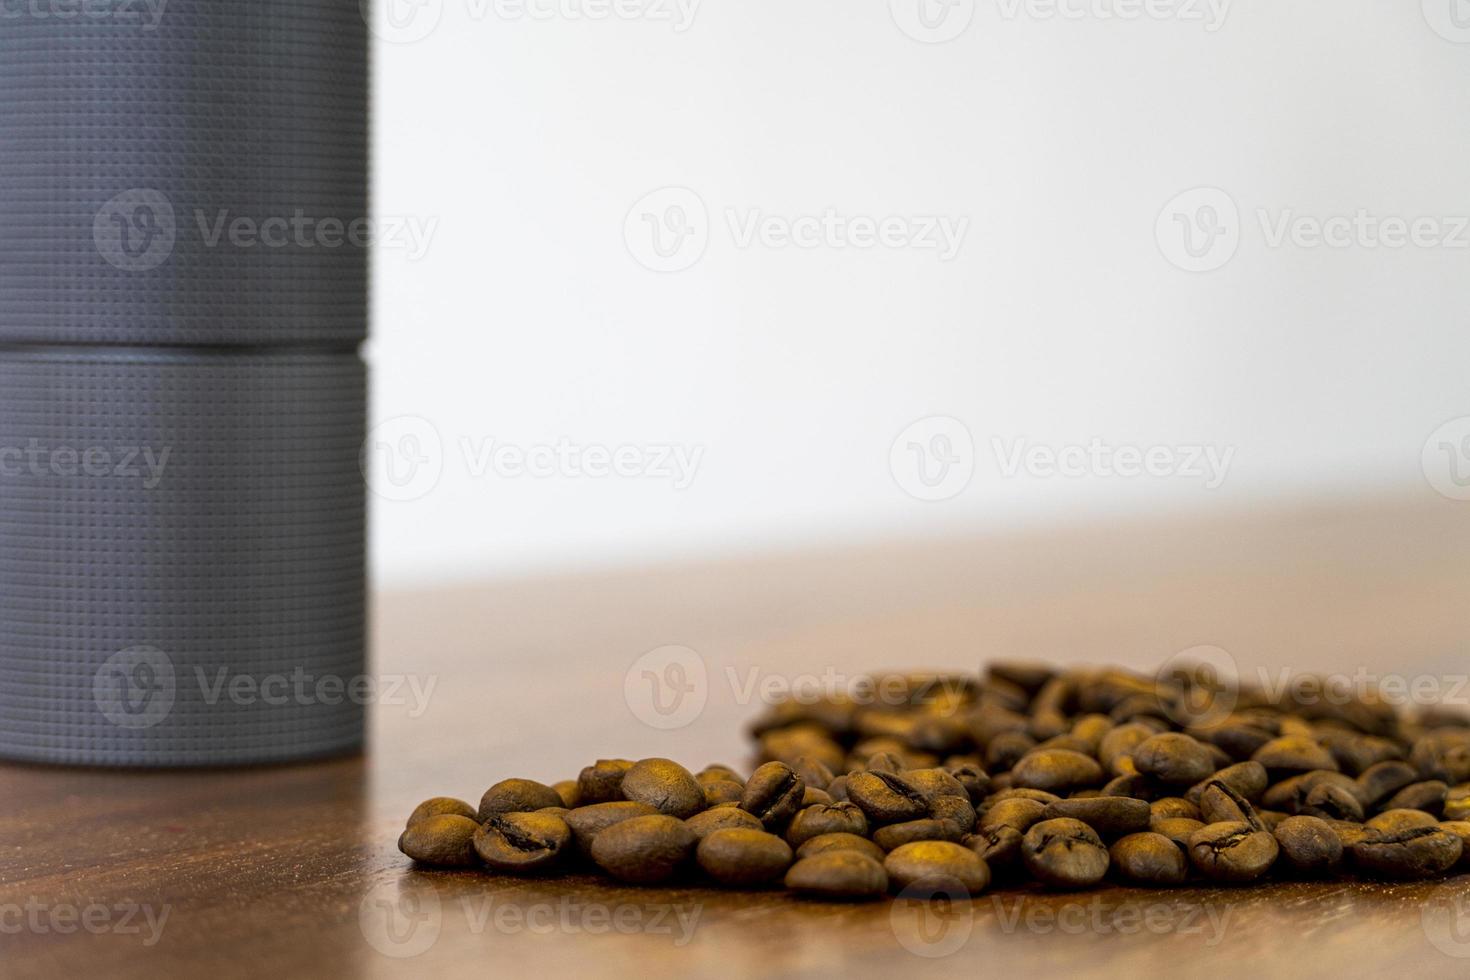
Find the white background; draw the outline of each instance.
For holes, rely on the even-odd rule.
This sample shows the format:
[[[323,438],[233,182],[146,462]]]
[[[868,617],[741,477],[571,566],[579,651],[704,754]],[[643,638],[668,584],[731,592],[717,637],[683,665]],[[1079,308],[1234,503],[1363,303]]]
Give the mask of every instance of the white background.
[[[917,40],[912,0],[703,0],[686,26],[672,1],[648,0],[632,20],[569,0],[479,0],[396,0],[400,29],[377,20],[376,208],[385,225],[376,260],[374,441],[429,460],[428,476],[375,502],[375,570],[388,585],[482,574],[518,574],[914,534],[1404,488],[1431,494],[1420,456],[1437,426],[1469,413],[1470,232],[1453,219],[1470,214],[1470,3],[1453,0],[1235,0],[1217,23],[1218,0],[1065,0],[1063,16],[1043,2],[924,0],[945,43]],[[957,256],[914,247],[781,247],[741,241],[730,217],[821,215],[828,209],[848,219],[949,217],[969,221]],[[1202,476],[1004,474],[993,439],[1062,451],[1098,438],[1104,445],[1233,451],[1225,482],[1210,489]],[[703,456],[690,487],[667,478],[477,472],[476,451],[504,444],[525,449],[564,441],[573,447],[680,445]],[[972,478],[944,501],[921,501],[889,450],[910,424],[935,414],[959,419],[975,450],[948,445]],[[651,271],[638,201],[663,187],[688,188],[707,212],[674,272]],[[1325,220],[1362,212],[1375,220],[1431,218],[1440,242],[1393,247],[1354,231],[1342,247],[1270,239],[1282,218]],[[1176,238],[1182,222],[1206,222],[1195,187],[1219,188],[1238,212],[1195,272]],[[432,231],[413,250],[394,222]]]

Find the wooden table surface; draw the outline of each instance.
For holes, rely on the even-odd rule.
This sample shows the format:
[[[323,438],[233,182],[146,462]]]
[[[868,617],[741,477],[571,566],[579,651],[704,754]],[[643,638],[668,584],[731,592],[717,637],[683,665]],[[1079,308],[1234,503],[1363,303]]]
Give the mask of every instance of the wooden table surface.
[[[1144,976],[1208,964],[1237,977],[1470,976],[1470,875],[1433,885],[1303,884],[1250,889],[1105,890],[1071,895],[1002,892],[953,908],[807,903],[780,895],[611,887],[591,880],[525,881],[413,870],[393,845],[407,811],[421,798],[445,793],[473,800],[493,781],[512,775],[561,780],[598,757],[670,756],[695,768],[712,761],[749,765],[742,725],[759,710],[759,685],[892,667],[975,668],[988,657],[1015,655],[1148,666],[1201,643],[1222,647],[1247,671],[1260,667],[1446,675],[1467,670],[1465,620],[1470,604],[1470,508],[1425,493],[1415,497],[940,540],[382,596],[377,605],[375,673],[399,688],[374,707],[372,748],[363,758],[250,771],[127,773],[0,765],[0,976],[642,976],[989,976]],[[670,644],[690,648],[706,670],[705,705],[675,731],[650,727],[629,707],[624,676],[643,653]]]

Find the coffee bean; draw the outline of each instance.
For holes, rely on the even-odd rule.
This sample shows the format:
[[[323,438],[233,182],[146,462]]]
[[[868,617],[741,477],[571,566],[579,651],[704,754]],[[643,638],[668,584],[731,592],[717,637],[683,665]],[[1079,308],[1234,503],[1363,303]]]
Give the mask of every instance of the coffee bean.
[[[1203,821],[1185,818],[1169,818],[1161,820],[1151,820],[1150,831],[1164,836],[1172,841],[1183,851],[1188,851],[1190,840],[1194,834],[1206,826]]]
[[[1457,730],[1431,733],[1417,740],[1411,749],[1409,760],[1419,771],[1423,779],[1455,784],[1470,780],[1470,736],[1464,731]]]
[[[1269,871],[1279,855],[1279,846],[1271,833],[1256,829],[1246,822],[1224,822],[1207,825],[1190,836],[1188,849],[1192,864],[1208,879],[1226,882],[1246,882],[1256,880]]]
[[[1187,878],[1188,864],[1183,850],[1167,837],[1157,833],[1143,832],[1125,836],[1113,844],[1109,851],[1112,868],[1121,879],[1131,883],[1152,886],[1164,886],[1182,884]]]
[[[977,764],[962,764],[950,768],[949,771],[965,790],[972,804],[978,804],[983,801],[991,786],[991,777]]]
[[[482,825],[474,836],[473,846],[481,861],[493,870],[509,873],[524,873],[544,870],[555,863],[572,841],[572,833],[566,822],[559,817],[542,811],[529,813],[515,812],[492,817]]]
[[[1413,784],[1400,790],[1383,804],[1383,809],[1408,809],[1419,810],[1437,816],[1443,813],[1445,798],[1449,788],[1443,781],[1433,780]]]
[[[940,841],[959,842],[967,833],[951,822],[930,818],[885,825],[875,830],[872,835],[873,842],[886,852],[907,844],[920,841]]]
[[[854,850],[881,862],[885,852],[877,845],[865,837],[847,833],[828,833],[808,840],[796,849],[796,858],[801,859],[832,850]]]
[[[695,774],[696,780],[702,784],[714,782],[735,782],[743,787],[744,779],[732,768],[722,764],[712,764],[705,767]]]
[[[1209,780],[1201,795],[1199,805],[1201,818],[1206,824],[1236,822],[1248,823],[1253,829],[1260,830],[1262,826],[1251,803],[1222,781]]]
[[[627,772],[634,764],[628,760],[598,760],[595,765],[584,768],[579,775],[577,780],[580,799],[580,805],[584,806],[624,800],[621,787],[623,779]]]
[[[767,829],[781,829],[793,818],[800,808],[805,794],[805,786],[800,776],[788,766],[779,762],[770,762],[758,768],[746,784],[739,806],[757,816]]]
[[[565,821],[572,831],[579,849],[583,855],[590,856],[593,841],[599,833],[609,827],[626,820],[642,816],[654,815],[658,813],[652,806],[632,801],[618,801],[575,808],[566,816]]]
[[[572,809],[580,805],[581,798],[579,786],[576,780],[558,781],[551,787],[561,799],[563,809]]]
[[[871,771],[855,773],[848,777],[847,790],[849,800],[861,808],[871,823],[879,825],[921,818],[929,813],[929,800],[921,790],[896,773]]]
[[[1364,839],[1373,832],[1364,825],[1345,821],[1333,820],[1322,820],[1339,840],[1343,847],[1345,857],[1352,845]],[[1278,830],[1285,820],[1281,820],[1272,831]]]
[[[1445,797],[1443,816],[1446,821],[1463,821],[1470,820],[1470,783],[1447,790]]]
[[[758,818],[748,812],[733,806],[721,806],[716,808],[706,810],[685,820],[685,825],[695,833],[701,840],[718,830],[735,829],[763,830],[763,826]]]
[[[1284,774],[1307,772],[1315,770],[1338,771],[1338,764],[1329,751],[1312,739],[1304,736],[1283,736],[1272,740],[1259,748],[1252,757],[1253,761],[1260,763],[1271,773],[1279,777]]]
[[[1249,723],[1225,723],[1208,733],[1211,743],[1222,749],[1233,758],[1245,760],[1251,759],[1257,751],[1272,741],[1275,736],[1271,731]]]
[[[1198,805],[1183,798],[1173,797],[1168,797],[1154,801],[1150,806],[1151,822],[1157,820],[1182,818],[1200,821],[1202,816]]]
[[[1161,782],[1173,785],[1186,786],[1200,782],[1213,774],[1217,769],[1213,756],[1202,743],[1183,733],[1167,732],[1151,736],[1134,750],[1132,757],[1139,772]]]
[[[1418,771],[1406,762],[1390,760],[1372,766],[1360,774],[1356,780],[1360,799],[1366,807],[1374,808],[1396,793],[1419,780]]]
[[[1036,789],[1015,787],[1000,789],[991,795],[986,802],[987,805],[995,804],[1012,799],[1023,799],[1048,804],[1062,799],[1062,797],[1054,793]]]
[[[739,783],[727,779],[710,781],[702,783],[706,807],[716,807],[726,803],[738,803],[744,795],[744,787]]]
[[[916,788],[931,801],[942,796],[951,796],[968,800],[969,793],[956,777],[941,768],[907,769],[901,774],[908,783]]]
[[[838,849],[824,852],[798,860],[786,873],[784,881],[787,888],[800,894],[829,899],[853,900],[877,898],[885,894],[888,888],[888,877],[882,865],[871,857],[850,849]]]
[[[1440,824],[1440,829],[1460,839],[1462,843],[1461,865],[1470,866],[1470,821],[1445,821]]]
[[[829,805],[835,802],[829,794],[824,791],[807,786],[804,791],[799,809],[819,805]]]
[[[1027,869],[1039,880],[1050,887],[1062,889],[1077,889],[1089,887],[1102,881],[1110,864],[1109,854],[1100,837],[1087,825],[1078,820],[1062,818],[1038,822],[1025,833],[1022,846],[1022,856]]]
[[[451,868],[475,866],[476,862],[473,840],[479,828],[474,820],[459,813],[446,812],[431,814],[412,821],[398,839],[398,849],[412,859],[426,865]]]
[[[667,881],[679,874],[689,860],[698,840],[696,833],[679,819],[662,814],[635,817],[615,824],[599,832],[593,840],[591,855],[597,865],[619,880],[635,884],[655,884]]]
[[[477,813],[477,821],[482,824],[494,816],[512,812],[532,812],[548,807],[559,807],[563,805],[562,797],[551,787],[527,779],[507,779],[493,785],[483,795]]]
[[[1124,771],[1120,766],[1121,760],[1130,759],[1138,746],[1156,734],[1151,727],[1138,723],[1131,723],[1115,727],[1104,736],[1099,743],[1096,756],[1108,772],[1114,776],[1123,775]],[[1128,771],[1136,772],[1136,768]]]
[[[1449,833],[1436,825],[1394,830],[1373,830],[1349,849],[1355,867],[1364,874],[1374,877],[1408,880],[1420,880],[1443,874],[1458,863],[1463,853],[1463,842],[1459,836]]]
[[[835,777],[831,769],[818,760],[803,757],[793,764],[792,769],[801,777],[804,784],[809,790],[816,790],[825,791]]]
[[[791,847],[779,837],[759,829],[745,828],[728,828],[714,831],[697,844],[696,856],[700,868],[719,884],[734,887],[752,887],[766,885],[780,880],[792,863],[793,855]]]
[[[889,852],[883,862],[891,887],[913,897],[924,897],[935,894],[944,894],[953,898],[957,889],[963,895],[972,897],[981,893],[990,884],[991,874],[987,865],[974,851],[953,842],[941,841],[922,841],[902,845]]]
[[[977,818],[981,830],[1003,825],[1013,827],[1023,833],[1042,819],[1049,803],[1023,798],[1007,798],[994,803]]]
[[[1356,822],[1362,821],[1365,815],[1362,805],[1354,794],[1341,786],[1328,783],[1324,783],[1314,787],[1308,794],[1300,809],[1302,815]]]
[[[1100,785],[1106,780],[1103,771],[1098,761],[1079,752],[1062,749],[1036,749],[1018,760],[1011,771],[1018,787],[1057,792]]]
[[[808,840],[821,835],[836,833],[846,833],[865,836],[869,827],[863,811],[855,804],[848,801],[826,805],[812,806],[799,811],[786,829],[785,839],[793,847],[799,847]]]
[[[962,836],[969,833],[975,828],[977,820],[976,810],[967,798],[944,795],[936,798],[931,802],[930,810],[932,818],[946,822],[954,826]]]
[[[863,767],[866,771],[896,773],[907,768],[905,760],[899,753],[888,751],[883,751],[869,755]]]
[[[993,773],[1008,771],[1023,757],[1036,748],[1036,741],[1023,731],[1001,732],[990,740],[986,748],[985,763],[987,769]]]
[[[1326,821],[1314,816],[1293,816],[1285,819],[1274,829],[1273,834],[1280,848],[1280,862],[1288,869],[1302,875],[1323,877],[1335,875],[1342,865],[1344,849],[1341,839]]]
[[[660,758],[639,760],[625,773],[621,786],[624,797],[630,801],[646,803],[665,815],[681,819],[692,816],[706,807],[704,789],[689,771],[671,760]]]
[[[1005,874],[1021,869],[1022,860],[1023,833],[1015,828],[1007,825],[1000,825],[990,828],[983,828],[973,834],[961,839],[961,844],[972,850],[987,863],[994,873]]]
[[[1412,809],[1389,809],[1368,820],[1366,825],[1369,830],[1392,834],[1413,829],[1438,826],[1438,822],[1435,817],[1422,810]]]
[[[1055,673],[1052,667],[1042,662],[1033,661],[1007,660],[989,662],[986,668],[988,680],[993,683],[998,681],[1020,688],[1029,695],[1033,695],[1049,682]]]
[[[1115,838],[1148,830],[1151,818],[1151,805],[1145,801],[1123,797],[1094,797],[1063,800],[1048,804],[1042,814],[1042,819],[1070,818],[1086,823],[1104,838]]]
[[[1211,782],[1218,781],[1226,785],[1242,798],[1254,804],[1261,800],[1268,785],[1268,773],[1262,765],[1253,761],[1247,761],[1222,768],[1206,779],[1192,787],[1185,795],[1185,799],[1197,805],[1203,793],[1204,788]]]
[[[477,811],[467,803],[459,799],[446,797],[435,797],[425,801],[417,806],[408,819],[405,827],[411,827],[414,823],[432,816],[451,815],[461,816],[473,820],[477,817]]]

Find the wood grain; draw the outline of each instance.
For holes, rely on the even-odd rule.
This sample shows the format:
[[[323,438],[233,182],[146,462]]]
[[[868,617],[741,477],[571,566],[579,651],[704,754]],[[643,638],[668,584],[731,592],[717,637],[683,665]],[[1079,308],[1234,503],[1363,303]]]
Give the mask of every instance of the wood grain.
[[[143,773],[0,766],[0,976],[236,976],[283,975],[442,976],[885,976],[1137,976],[1213,966],[1237,976],[1466,976],[1470,971],[1470,877],[1421,885],[1294,884],[1255,889],[1105,890],[1071,896],[1006,891],[948,908],[885,903],[849,906],[699,889],[626,889],[589,879],[522,881],[414,870],[393,847],[404,816],[420,798],[446,793],[474,800],[489,783],[509,775],[561,780],[598,757],[667,755],[689,764],[748,762],[742,727],[757,710],[750,685],[892,667],[977,667],[987,657],[1020,655],[1149,666],[1193,645],[1221,646],[1248,672],[1260,667],[1443,675],[1466,670],[1463,622],[1470,589],[1470,508],[1422,497],[948,539],[463,587],[380,598],[374,673],[385,682],[365,757],[262,770]],[[687,727],[663,732],[640,721],[624,698],[624,674],[643,652],[673,643],[696,650],[706,669],[707,703]]]

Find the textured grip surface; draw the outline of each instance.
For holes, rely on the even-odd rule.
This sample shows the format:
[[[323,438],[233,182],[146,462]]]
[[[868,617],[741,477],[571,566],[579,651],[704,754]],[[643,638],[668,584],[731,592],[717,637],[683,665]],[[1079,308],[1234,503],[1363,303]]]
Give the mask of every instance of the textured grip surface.
[[[361,744],[364,699],[350,683],[364,671],[364,492],[358,457],[364,430],[365,371],[356,355],[44,351],[0,351],[0,756],[34,761],[120,765],[205,765],[292,759],[346,752]]]
[[[59,5],[12,5],[0,29],[0,342],[212,345],[355,344],[365,336],[368,250],[362,245],[367,209],[368,89],[367,29],[357,0],[92,0],[59,17]]]

